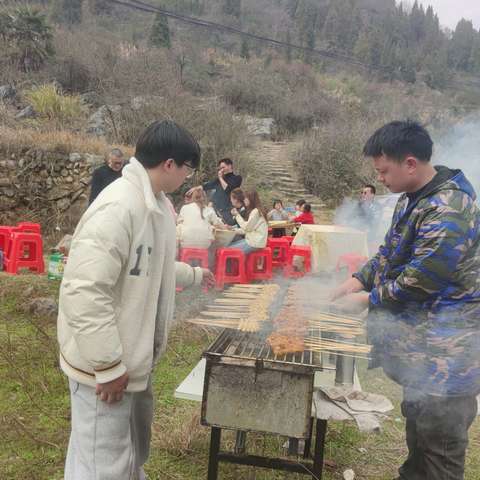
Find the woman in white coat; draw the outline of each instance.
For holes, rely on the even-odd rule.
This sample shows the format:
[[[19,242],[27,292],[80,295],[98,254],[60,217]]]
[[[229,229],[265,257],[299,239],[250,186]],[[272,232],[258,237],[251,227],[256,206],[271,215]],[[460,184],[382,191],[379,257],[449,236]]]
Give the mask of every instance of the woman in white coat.
[[[222,222],[215,212],[212,207],[207,206],[207,197],[201,186],[193,190],[190,197],[190,203],[184,205],[181,209],[177,219],[177,236],[179,240],[181,248],[201,248],[208,249],[214,240],[214,227],[225,228]]]

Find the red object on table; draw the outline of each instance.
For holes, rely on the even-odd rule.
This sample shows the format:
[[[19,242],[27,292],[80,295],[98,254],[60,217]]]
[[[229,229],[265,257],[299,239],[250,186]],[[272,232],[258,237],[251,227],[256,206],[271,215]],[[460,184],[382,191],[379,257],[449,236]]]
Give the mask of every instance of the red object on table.
[[[17,274],[20,268],[27,268],[38,273],[44,273],[43,246],[42,236],[37,233],[14,232],[11,235],[10,245],[9,246],[8,257],[5,257],[5,269],[7,273],[13,274]]]
[[[368,261],[368,257],[363,256],[359,254],[353,253],[348,253],[350,254],[345,254],[339,257],[336,267],[336,271],[339,272],[342,267],[345,266],[348,268],[348,273],[351,275],[359,271],[362,266]]]
[[[248,283],[246,275],[245,264],[245,255],[242,250],[233,248],[219,248],[216,253],[216,270],[215,274],[216,280],[216,287],[219,289],[223,289],[225,283],[238,283],[243,284]]]
[[[284,237],[280,237],[288,241],[289,243],[289,245],[291,245],[295,237],[293,236],[282,236]]]
[[[267,243],[267,247],[271,248],[272,252],[272,261],[273,267],[284,267],[287,263],[288,252],[290,247],[289,241],[283,237],[278,238],[268,238]]]
[[[311,247],[309,246],[292,245],[288,251],[287,259],[287,263],[284,268],[284,277],[289,278],[298,278],[302,277],[307,273],[311,271]],[[293,261],[295,256],[300,256],[304,258],[304,271],[295,270],[293,265]]]
[[[261,280],[268,280],[272,279],[273,275],[272,266],[272,250],[268,247],[255,251],[251,253],[247,256],[246,273],[248,281]],[[260,262],[262,262],[262,266],[258,267]]]

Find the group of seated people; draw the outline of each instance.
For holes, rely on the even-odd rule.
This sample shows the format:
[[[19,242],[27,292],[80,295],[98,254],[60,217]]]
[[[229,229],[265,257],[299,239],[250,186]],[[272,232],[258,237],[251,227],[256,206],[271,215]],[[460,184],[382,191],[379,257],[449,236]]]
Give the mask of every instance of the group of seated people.
[[[255,190],[245,192],[239,188],[234,189],[230,194],[231,203],[233,207],[230,213],[236,224],[233,226],[223,221],[209,204],[206,194],[202,187],[197,187],[186,193],[184,205],[181,209],[177,218],[177,235],[181,247],[188,248],[210,248],[215,239],[214,229],[231,230],[236,234],[232,242],[228,247],[240,249],[247,254],[266,247],[268,235],[268,224],[258,194]]]
[[[235,233],[232,242],[225,248],[233,248],[240,249],[246,254],[266,247],[269,230],[268,221],[291,221],[295,223],[313,224],[314,220],[311,210],[311,206],[303,200],[297,202],[295,215],[286,211],[281,200],[275,200],[271,211],[265,214],[257,190],[246,191],[239,188],[233,189],[230,193],[230,199],[232,207],[230,214],[235,222],[233,226],[220,217],[208,200],[206,193],[201,185],[190,190],[185,194],[184,201],[177,218],[177,236],[180,248],[197,248],[212,249],[215,239],[215,229],[229,230]]]

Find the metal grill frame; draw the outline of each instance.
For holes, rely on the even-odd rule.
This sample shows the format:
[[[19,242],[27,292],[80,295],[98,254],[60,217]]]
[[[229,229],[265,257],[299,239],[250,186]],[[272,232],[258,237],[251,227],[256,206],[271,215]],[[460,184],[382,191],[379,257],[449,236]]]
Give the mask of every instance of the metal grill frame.
[[[266,341],[265,335],[259,333],[241,332],[231,329],[224,329],[211,345],[207,349],[204,353],[205,357],[228,362],[228,359],[243,361],[249,363],[251,362],[275,365],[278,368],[285,367],[289,369],[293,367],[304,369],[324,371],[325,370],[336,370],[333,366],[324,364],[321,353],[305,350],[301,353],[289,353],[281,355],[274,354],[271,348]]]

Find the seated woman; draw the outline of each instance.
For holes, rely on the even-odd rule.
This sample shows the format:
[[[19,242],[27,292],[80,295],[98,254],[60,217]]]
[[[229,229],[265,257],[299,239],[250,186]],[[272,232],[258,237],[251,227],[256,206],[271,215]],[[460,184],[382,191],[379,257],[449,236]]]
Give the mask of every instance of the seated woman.
[[[212,207],[207,206],[207,198],[205,193],[201,187],[194,189],[189,197],[190,203],[185,204],[181,209],[177,219],[177,234],[181,248],[209,248],[214,240],[213,226],[224,227],[223,223],[216,214]]]
[[[285,221],[289,220],[289,216],[288,212],[284,209],[282,201],[276,198],[273,203],[273,208],[267,215],[267,220],[272,221]],[[273,228],[273,237],[276,238],[281,237],[286,235],[286,228]]]
[[[282,201],[278,199],[276,199],[273,203],[273,208],[267,215],[267,219],[270,221],[284,221],[289,219],[289,215],[287,211],[284,209]]]
[[[256,191],[252,191],[245,194],[241,189],[236,189],[231,192],[231,200],[232,204],[235,208],[231,212],[240,228],[235,230],[238,234],[243,235],[245,238],[235,241],[228,247],[241,249],[246,254],[266,247],[268,235],[268,225],[264,215],[262,206],[258,195]],[[243,217],[238,211],[244,206],[246,211]]]

